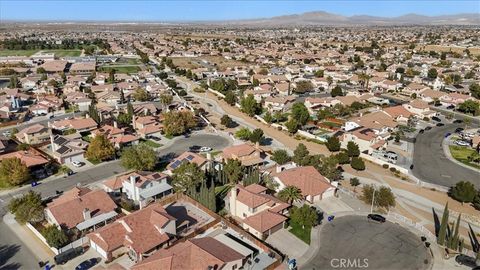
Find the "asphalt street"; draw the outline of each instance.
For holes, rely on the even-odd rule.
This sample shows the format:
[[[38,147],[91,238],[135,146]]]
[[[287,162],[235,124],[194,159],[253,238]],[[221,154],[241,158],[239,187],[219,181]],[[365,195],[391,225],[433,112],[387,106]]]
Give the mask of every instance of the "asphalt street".
[[[68,177],[58,179],[43,183],[33,188],[29,187],[13,192],[7,195],[0,196],[0,217],[6,213],[8,203],[14,196],[18,196],[32,190],[41,193],[42,197],[45,198],[55,195],[57,190],[64,191],[73,188],[78,184],[87,185],[126,171],[120,164],[120,160],[116,160],[103,165],[95,166],[90,169]],[[30,251],[10,230],[0,218],[0,270],[1,269],[34,269],[38,268],[38,261],[34,255]],[[213,134],[197,134],[176,139],[172,144],[158,151],[159,157],[167,157],[171,158],[184,152],[194,145],[210,147],[215,150],[219,150],[224,148],[231,144],[230,140],[221,136]]]
[[[465,124],[447,124],[442,127],[434,127],[430,130],[418,135],[414,148],[413,162],[414,166],[412,171],[415,176],[423,181],[449,187],[460,181],[466,180],[472,182],[478,187],[480,187],[480,177],[479,173],[459,165],[451,161],[446,157],[442,147],[442,141],[447,133],[453,133],[457,127],[465,127]]]
[[[321,243],[311,243],[321,245],[316,254],[302,269],[389,269],[393,270],[414,269],[429,269],[432,259],[431,255],[418,236],[397,224],[392,223],[388,221],[384,223],[378,223],[374,221],[370,221],[364,216],[346,216],[337,218],[333,221],[325,224],[321,230],[319,239]]]

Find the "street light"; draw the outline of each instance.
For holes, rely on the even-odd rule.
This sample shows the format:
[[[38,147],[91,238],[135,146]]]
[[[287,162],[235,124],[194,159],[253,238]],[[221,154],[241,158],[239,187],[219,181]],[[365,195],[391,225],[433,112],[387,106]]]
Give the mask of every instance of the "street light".
[[[371,213],[373,213],[373,208],[375,196],[376,189],[374,185],[373,187],[373,193],[372,198],[371,209]]]

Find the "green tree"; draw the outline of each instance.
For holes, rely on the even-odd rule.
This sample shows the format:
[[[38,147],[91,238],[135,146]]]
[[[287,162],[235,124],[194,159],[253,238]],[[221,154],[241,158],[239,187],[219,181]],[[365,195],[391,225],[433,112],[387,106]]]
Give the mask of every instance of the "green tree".
[[[100,115],[95,104],[91,103],[93,104],[90,104],[88,112],[90,117],[98,124],[101,122],[100,117]]]
[[[242,140],[249,140],[249,139],[251,135],[251,131],[247,128],[246,129],[245,127],[240,129],[235,133],[235,137],[236,137]]]
[[[351,162],[351,167],[356,170],[358,171],[361,170],[365,170],[365,164],[363,160],[361,158],[357,157],[352,157]]]
[[[294,134],[298,131],[299,125],[299,124],[296,119],[291,118],[290,120],[285,123],[285,125],[287,129],[290,134]]]
[[[10,78],[10,79],[8,87],[11,88],[17,88],[19,85],[19,81],[16,75],[15,75],[11,77]]]
[[[233,91],[227,91],[225,95],[225,98],[224,99],[226,103],[232,106],[235,105],[237,99]]]
[[[332,136],[328,138],[326,145],[329,151],[332,152],[336,152],[340,150],[340,146],[341,146],[340,142],[338,138],[334,136]]]
[[[15,215],[15,219],[21,224],[28,222],[41,222],[44,218],[44,208],[42,204],[41,195],[33,191],[29,191],[29,192],[25,194],[21,197],[15,198],[11,200],[8,206],[9,210]]]
[[[30,175],[28,167],[23,163],[22,163],[20,159],[16,157],[8,158],[3,159],[0,163],[0,181],[8,186],[12,186],[19,185],[25,182],[30,179]]]
[[[39,74],[45,74],[46,72],[46,70],[42,67],[40,67],[36,69],[36,72]]]
[[[449,196],[458,201],[462,203],[462,206],[465,202],[469,203],[473,202],[474,199],[477,194],[475,187],[471,182],[467,181],[462,181],[458,182],[451,188],[449,192]]]
[[[311,91],[314,89],[314,86],[311,81],[307,80],[301,80],[303,81],[298,81],[294,90],[294,92],[299,93],[303,93]]]
[[[135,116],[134,115],[134,109],[133,105],[129,102],[127,102],[127,114],[131,117]]]
[[[263,118],[266,122],[270,124],[271,123],[273,122],[273,117],[272,115],[268,110],[263,117]]]
[[[334,87],[331,91],[331,96],[334,97],[339,96],[343,96],[343,91],[341,87],[337,85],[337,86]]]
[[[115,76],[116,70],[113,68],[112,67],[109,71],[109,76],[107,82],[110,83],[114,83],[115,81]]]
[[[293,120],[294,119],[302,126],[306,124],[310,116],[308,110],[304,104],[299,102],[295,102],[297,103],[294,103],[291,110],[292,116]]]
[[[445,241],[447,237],[448,221],[449,217],[448,202],[447,202],[444,209],[440,226],[437,237],[437,243],[442,246],[445,244]]]
[[[292,160],[291,159],[291,158],[286,150],[280,149],[273,151],[271,159],[277,163],[277,164],[282,165],[287,163]]]
[[[348,154],[345,152],[343,151],[339,153],[336,156],[336,158],[339,164],[346,164],[350,163],[350,158]]]
[[[171,104],[173,100],[173,96],[169,94],[161,94],[159,98],[163,109],[166,110],[170,104]]]
[[[67,236],[63,230],[59,230],[56,226],[52,225],[51,226],[45,227],[41,232],[41,233],[45,238],[49,246],[56,248],[60,248],[64,246],[68,243],[69,240]]]
[[[360,151],[358,146],[355,142],[351,141],[350,140],[347,144],[347,152],[349,157],[358,157],[360,155]]]
[[[354,192],[356,192],[356,187],[360,185],[360,180],[356,177],[352,177],[354,178],[350,178],[350,184],[353,188],[354,186]]]
[[[132,122],[132,116],[131,116],[128,114],[122,113],[118,113],[120,114],[116,117],[116,121],[120,124],[124,126],[129,126]]]
[[[290,185],[288,186],[287,186],[278,193],[278,196],[281,200],[291,204],[292,203],[295,201],[300,201],[303,199],[302,192],[299,188],[295,186]]]
[[[144,102],[149,100],[149,96],[148,92],[145,89],[141,88],[137,88],[133,94],[132,95],[136,102],[137,101]]]
[[[234,127],[233,126],[234,122],[233,121],[228,115],[223,115],[221,118],[221,124],[228,128]]]
[[[242,177],[244,173],[243,172],[243,167],[240,161],[235,159],[227,159],[223,167],[223,170],[228,180],[231,185],[234,185],[238,183]]]
[[[432,68],[428,70],[427,77],[431,79],[436,79],[438,75],[438,71],[434,68]]]
[[[324,70],[317,70],[317,72],[316,70],[314,74],[315,76],[321,78],[319,77],[324,77]]]
[[[316,158],[312,160],[310,165],[316,166],[315,167],[320,174],[327,178],[331,181],[337,181],[342,179],[342,175],[341,171],[337,169],[338,162],[337,158],[333,155],[326,157],[322,157]]]
[[[259,110],[259,106],[254,97],[252,94],[249,94],[249,95],[241,100],[241,105],[242,111],[250,116],[254,116],[258,111]]]
[[[253,143],[261,143],[263,141],[264,137],[264,133],[262,129],[258,128],[253,130],[249,138],[249,140]]]
[[[99,134],[94,137],[91,141],[87,149],[86,153],[86,157],[89,159],[96,161],[102,161],[106,160],[111,159],[115,156],[115,149],[113,144],[108,140],[104,134]]]
[[[157,157],[156,153],[154,149],[143,143],[134,146],[128,147],[122,150],[121,157],[121,164],[124,168],[132,170],[146,170],[150,171],[154,169],[157,162]]]
[[[466,101],[460,104],[458,110],[465,113],[474,115],[475,116],[479,114],[480,110],[480,103],[476,101],[472,100],[466,100]]]
[[[293,206],[290,212],[290,217],[292,222],[299,225],[304,229],[306,228],[304,227],[310,227],[308,228],[315,226],[318,222],[318,216],[317,211],[313,208],[305,204],[300,208]]]
[[[292,159],[298,166],[303,166],[304,163],[307,158],[310,154],[306,146],[302,143],[299,143],[294,151],[294,155]]]
[[[480,86],[479,84],[474,82],[475,83],[472,83],[469,87],[469,89],[471,93],[471,95],[477,99],[480,99]]]
[[[185,162],[180,165],[180,166],[173,170],[172,181],[172,185],[175,191],[183,193],[194,188],[197,184],[202,183],[205,179],[205,175],[203,171],[199,169],[195,163]]]
[[[372,199],[373,201],[373,205],[377,207],[382,207],[388,209],[395,206],[396,202],[395,201],[395,197],[391,189],[385,186],[380,186],[382,187],[377,188],[373,185],[363,185],[363,191],[362,198],[364,202],[368,204],[372,204]],[[375,195],[373,196],[374,191]]]
[[[186,132],[197,125],[197,122],[192,112],[188,111],[171,111],[163,114],[164,118],[164,130],[167,135],[172,135],[174,136],[182,134]]]

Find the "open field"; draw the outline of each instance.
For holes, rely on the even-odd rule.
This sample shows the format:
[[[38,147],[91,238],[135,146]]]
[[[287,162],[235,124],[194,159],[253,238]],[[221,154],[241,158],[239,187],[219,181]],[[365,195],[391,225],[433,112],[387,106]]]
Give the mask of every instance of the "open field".
[[[77,57],[81,55],[81,50],[42,50],[42,52],[47,53],[54,53],[55,55],[55,57]]]
[[[30,56],[35,53],[39,51],[40,50],[0,50],[0,57],[9,56]]]
[[[117,72],[115,73],[125,73],[129,74],[132,73],[136,73],[141,69],[137,66],[103,66],[98,69],[98,71],[104,72],[108,72],[112,69],[113,69]]]
[[[464,164],[472,167],[480,169],[480,165],[469,161],[468,158],[471,155],[475,152],[475,150],[467,147],[465,147],[454,145],[450,145],[449,148],[453,158],[454,158]]]

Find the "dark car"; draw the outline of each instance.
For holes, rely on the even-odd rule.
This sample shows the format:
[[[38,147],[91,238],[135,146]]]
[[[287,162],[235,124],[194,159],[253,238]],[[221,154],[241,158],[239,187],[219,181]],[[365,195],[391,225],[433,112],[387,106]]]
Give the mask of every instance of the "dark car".
[[[418,132],[421,134],[423,134],[425,130],[423,129],[422,129]]]
[[[460,133],[465,129],[460,127],[455,129],[455,133]]]
[[[454,119],[453,123],[463,123],[463,120],[459,119],[455,120]]]
[[[435,116],[434,115],[431,119],[437,122],[441,122],[441,119]]]
[[[468,267],[472,268],[477,267],[477,265],[475,261],[475,258],[462,254],[455,256],[455,260],[458,264],[467,266]]]
[[[437,123],[436,126],[439,127],[446,125],[442,123]]]
[[[453,109],[456,107],[454,105],[450,105],[445,108],[449,109]]]
[[[425,129],[426,131],[427,129],[427,131],[432,129],[432,127],[431,126],[427,126]]]
[[[84,251],[83,247],[78,247],[66,251],[59,254],[54,257],[54,260],[56,264],[60,264],[60,265],[64,264],[70,260],[84,253]]]
[[[79,264],[75,269],[76,270],[84,270],[89,269],[96,265],[98,262],[97,258],[93,258],[86,260]]]
[[[378,222],[383,223],[386,221],[386,218],[381,215],[377,214],[368,214],[367,218]]]

